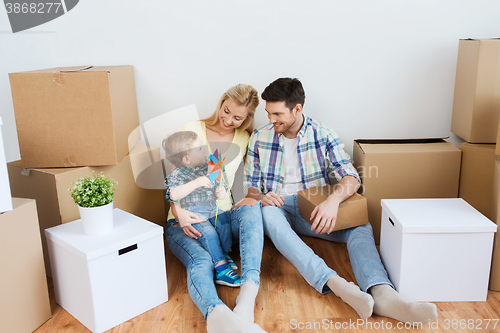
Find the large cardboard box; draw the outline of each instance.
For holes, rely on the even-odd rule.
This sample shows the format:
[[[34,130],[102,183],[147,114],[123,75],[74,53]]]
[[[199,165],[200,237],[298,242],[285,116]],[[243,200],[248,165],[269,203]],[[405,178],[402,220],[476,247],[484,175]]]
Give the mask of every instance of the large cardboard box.
[[[500,155],[500,124],[499,122],[498,131],[496,143],[496,155]]]
[[[461,198],[449,198],[447,199],[402,199],[382,200],[382,231],[380,249],[382,261],[397,291],[403,296],[415,301],[442,301],[446,302],[465,301],[486,301],[488,289],[493,241],[496,225]]]
[[[12,201],[7,170],[5,154],[1,129],[2,122],[2,118],[0,116],[0,213],[7,211],[12,210]]]
[[[497,225],[497,232],[495,236],[495,240],[493,248],[492,262],[490,280],[489,289],[496,291],[500,291],[500,237],[498,233],[500,230],[499,225],[500,227],[500,157],[498,157],[495,162],[494,167],[493,187],[492,202],[493,203],[492,212],[493,217],[492,219]]]
[[[0,261],[1,271],[0,296],[1,303],[0,320],[0,332],[19,333],[32,332],[52,317],[41,243],[41,236],[39,228],[35,200],[29,199],[12,198],[13,210],[0,214]]]
[[[459,145],[462,155],[460,182],[459,189],[459,197],[462,198],[487,217],[493,219],[492,201],[493,179],[496,155],[495,154],[495,144],[473,144],[465,142]]]
[[[159,148],[150,148],[142,145],[138,145],[116,166],[88,167],[45,169],[23,169],[20,161],[7,163],[13,196],[36,199],[41,230],[61,224],[80,219],[78,208],[71,197],[68,189],[73,187],[72,183],[85,176],[92,175],[93,170],[97,173],[103,172],[108,177],[117,181],[113,206],[160,225],[164,225],[165,215],[163,190],[151,190],[143,188],[137,185],[136,178],[141,176],[134,175],[132,162],[138,164],[144,160],[149,160],[152,154],[154,159],[158,160],[160,155]],[[47,271],[50,275],[50,266],[45,238],[42,240]]]
[[[91,67],[64,67],[8,74],[10,79],[22,164],[24,168],[64,167],[116,165],[129,153],[129,136],[139,125],[133,66]],[[137,142],[140,136],[132,138]]]
[[[366,198],[358,194],[355,194],[339,205],[339,209],[334,230],[341,230],[369,223]],[[325,200],[333,191],[335,185],[328,185],[330,186],[316,187],[300,191],[297,194],[300,215],[309,222],[312,223],[309,219],[314,208]]]
[[[419,139],[409,140],[355,140],[353,150],[353,162],[358,171],[362,181],[361,194],[367,198],[369,219],[373,229],[376,243],[379,244],[380,236],[381,207],[380,199],[429,198],[454,198],[458,197],[461,155],[460,149],[442,139]]]
[[[466,39],[459,41],[453,108],[451,131],[466,141],[473,143],[496,143],[497,133],[500,116],[500,39]]]

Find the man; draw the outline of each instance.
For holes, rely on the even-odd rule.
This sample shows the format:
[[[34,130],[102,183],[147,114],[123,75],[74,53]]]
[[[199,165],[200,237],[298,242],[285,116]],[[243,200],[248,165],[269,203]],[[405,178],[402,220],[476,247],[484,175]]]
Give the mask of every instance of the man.
[[[429,303],[409,302],[395,291],[382,264],[374,243],[373,233],[370,224],[333,232],[339,204],[357,191],[360,185],[360,179],[348,156],[343,149],[344,145],[333,130],[303,115],[302,110],[306,96],[299,79],[280,78],[270,84],[261,95],[266,102],[266,109],[270,123],[255,131],[250,140],[245,168],[245,188],[248,196],[261,201],[265,232],[280,252],[295,266],[310,285],[323,294],[331,291],[354,309],[363,320],[375,313],[409,323],[426,323],[437,318],[436,305]],[[340,277],[302,241],[298,234],[322,238],[327,240],[346,243],[355,277],[360,287]],[[323,202],[315,208],[311,215],[312,225],[298,214],[297,191],[308,188],[324,186],[330,184],[329,176],[332,172],[339,182],[334,192]]]

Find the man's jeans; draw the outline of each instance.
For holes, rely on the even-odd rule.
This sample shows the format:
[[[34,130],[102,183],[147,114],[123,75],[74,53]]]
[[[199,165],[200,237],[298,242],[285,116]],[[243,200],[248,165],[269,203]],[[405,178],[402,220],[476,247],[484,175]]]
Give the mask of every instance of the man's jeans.
[[[195,229],[202,233],[202,236],[198,238],[204,248],[209,252],[212,257],[214,265],[226,259],[223,252],[230,252],[232,244],[232,237],[230,219],[230,212],[218,211],[217,214],[217,223],[215,226],[216,210],[216,203],[209,203],[202,202],[192,206],[183,208],[198,215],[199,218],[208,220],[202,223],[192,224]]]
[[[183,263],[187,270],[187,283],[189,294],[206,319],[211,312],[216,306],[225,304],[219,298],[214,283],[214,265],[210,255],[197,240],[187,236],[179,225],[174,225],[176,219],[172,219],[167,222],[165,233],[166,242],[171,252]],[[230,211],[231,219],[231,226],[234,244],[239,241],[241,261],[241,283],[252,283],[258,286],[260,281],[260,272],[263,244],[263,227],[261,211],[261,202],[252,206],[244,205]]]
[[[299,271],[309,284],[322,294],[331,291],[326,284],[329,278],[337,274],[334,270],[330,269],[322,259],[314,253],[310,247],[304,243],[298,235],[302,235],[320,238],[331,241],[346,243],[352,267],[358,284],[361,290],[367,292],[370,287],[380,284],[387,284],[392,285],[383,266],[375,246],[372,229],[370,224],[343,230],[335,231],[329,234],[316,234],[315,230],[311,231],[311,224],[299,215],[297,195],[286,196],[284,205],[280,208],[272,206],[265,206],[262,210],[265,232],[273,242],[276,247]]]

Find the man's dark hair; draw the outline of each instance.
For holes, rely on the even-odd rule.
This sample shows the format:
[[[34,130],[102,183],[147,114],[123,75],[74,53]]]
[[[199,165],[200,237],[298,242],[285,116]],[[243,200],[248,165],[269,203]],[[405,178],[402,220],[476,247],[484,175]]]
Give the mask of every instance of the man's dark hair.
[[[267,86],[263,92],[261,96],[263,100],[270,102],[280,102],[284,101],[286,106],[290,111],[298,104],[304,105],[305,99],[305,93],[302,85],[300,81],[296,78],[279,78]]]

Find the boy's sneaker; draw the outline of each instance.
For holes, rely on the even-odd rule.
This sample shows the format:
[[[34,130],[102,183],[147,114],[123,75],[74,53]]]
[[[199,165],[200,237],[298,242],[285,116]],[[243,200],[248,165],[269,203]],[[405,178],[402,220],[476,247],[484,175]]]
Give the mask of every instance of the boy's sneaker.
[[[237,270],[238,268],[238,267],[230,257],[228,253],[226,252],[223,253],[228,264],[233,270]]]
[[[228,264],[224,264],[220,266],[215,268],[215,283],[232,287],[236,287],[240,286],[240,276],[230,268]]]

